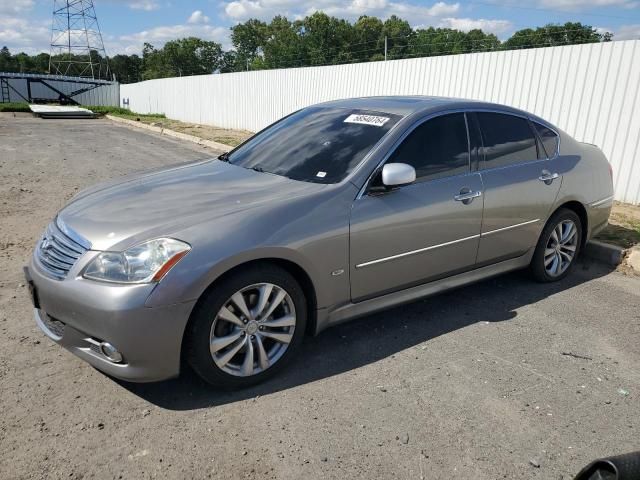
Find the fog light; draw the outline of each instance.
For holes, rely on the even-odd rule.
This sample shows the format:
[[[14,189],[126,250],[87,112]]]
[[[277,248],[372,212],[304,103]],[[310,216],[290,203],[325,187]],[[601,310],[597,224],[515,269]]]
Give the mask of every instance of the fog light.
[[[121,353],[111,344],[107,342],[103,342],[100,344],[100,348],[103,354],[111,361],[115,363],[120,363],[123,358]]]

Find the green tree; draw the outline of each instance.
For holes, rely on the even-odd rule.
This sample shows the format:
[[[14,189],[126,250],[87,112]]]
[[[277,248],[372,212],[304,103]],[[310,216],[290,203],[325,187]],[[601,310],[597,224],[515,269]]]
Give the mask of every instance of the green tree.
[[[504,49],[516,49],[611,41],[612,33],[601,33],[591,26],[576,22],[519,30],[503,43],[494,35],[476,29],[466,32],[448,28],[420,28],[413,31],[408,22],[394,15],[383,22],[377,17],[362,16],[353,24],[321,12],[317,12],[293,22],[283,16],[276,16],[268,24],[255,18],[231,27],[232,50],[223,51],[220,44],[193,37],[172,40],[159,49],[148,43],[143,44],[142,55],[116,55],[109,60],[111,70],[120,82],[125,83],[146,79],[237,71],[249,69],[281,68],[384,60],[384,37],[388,40],[388,59],[406,58],[422,56],[446,55]],[[0,49],[0,71],[32,73],[48,73],[49,55],[43,52],[32,56],[24,53],[12,54],[6,46]],[[99,63],[103,78],[107,61],[94,51],[90,53],[92,63]],[[54,57],[53,61],[89,60],[86,56],[64,54]],[[89,75],[90,71],[73,70],[70,75]]]
[[[383,31],[384,27],[383,22],[379,19],[375,17],[366,16],[362,16],[354,23],[353,30],[354,43],[352,46],[352,54],[355,60],[362,62],[373,60],[373,55],[380,55],[384,50],[384,35]]]
[[[7,46],[5,46],[0,49],[0,71],[5,72],[13,72],[17,71],[17,63],[11,54]]]
[[[414,33],[408,22],[399,18],[395,15],[393,15],[385,21],[383,25],[383,36],[387,36],[387,59],[395,59],[404,58],[404,56],[409,54],[409,45],[413,39]]]
[[[276,68],[293,67],[297,66],[304,61],[302,48],[301,33],[299,29],[299,25],[291,22],[285,17],[281,16],[275,16],[266,28],[266,33],[264,39],[264,43],[261,47],[264,55],[264,64],[266,68]]]
[[[142,60],[137,54],[129,55],[124,55],[120,54],[113,57],[109,60],[109,66],[112,73],[120,83],[133,83],[141,80],[142,66]]]
[[[262,21],[255,19],[251,19],[245,22],[235,25],[231,28],[231,38],[235,51],[235,71],[242,71],[248,68],[264,68],[263,49],[268,33],[267,25]]]
[[[223,55],[221,45],[215,42],[202,40],[195,37],[190,37],[171,41],[166,43],[161,52],[164,59],[164,65],[169,67],[174,76],[179,76],[208,74],[212,73],[218,69],[221,63]]]
[[[352,25],[345,20],[330,17],[322,12],[316,12],[296,23],[301,33],[302,49],[307,65],[321,65],[348,62],[354,59],[352,52],[351,45],[354,41],[354,30]]]
[[[224,53],[220,44],[211,41],[207,41],[194,37],[190,37],[167,42],[161,50],[148,43],[144,43],[142,61],[142,75],[144,79],[162,78],[167,77],[211,74],[226,66],[227,57]]]
[[[227,51],[223,53],[219,68],[218,73],[226,73],[233,72],[236,64],[236,53],[233,51]]]
[[[166,77],[171,75],[171,70],[165,65],[165,61],[161,51],[157,50],[152,44],[145,42],[143,46],[142,55],[142,79],[146,80],[148,79],[161,78]]]
[[[503,49],[526,48],[531,48],[600,42],[610,41],[613,36],[610,32],[600,33],[591,26],[583,24],[579,22],[568,22],[562,25],[549,24],[543,27],[538,27],[534,29],[529,28],[520,30],[514,33],[503,45]]]

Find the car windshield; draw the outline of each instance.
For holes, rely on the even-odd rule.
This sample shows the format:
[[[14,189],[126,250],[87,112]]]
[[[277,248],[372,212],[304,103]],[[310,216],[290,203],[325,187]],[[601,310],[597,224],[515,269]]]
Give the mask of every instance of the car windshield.
[[[283,176],[296,180],[324,184],[337,183],[346,177],[359,163],[372,148],[392,127],[401,118],[397,115],[363,110],[354,110],[331,107],[309,107],[295,113],[270,126],[230,153],[225,159],[232,164],[259,171]]]

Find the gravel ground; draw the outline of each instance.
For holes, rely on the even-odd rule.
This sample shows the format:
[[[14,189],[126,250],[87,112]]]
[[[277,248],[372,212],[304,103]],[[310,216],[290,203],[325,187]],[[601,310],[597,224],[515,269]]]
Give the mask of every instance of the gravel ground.
[[[113,381],[48,340],[35,326],[21,270],[45,225],[75,191],[98,181],[145,168],[210,156],[216,152],[100,120],[44,120],[0,115],[0,429],[0,479],[27,478],[338,478],[471,478],[475,479],[520,478],[568,479],[593,458],[639,449],[640,408],[640,279],[582,263],[570,277],[557,284],[539,285],[516,273],[374,315],[332,329],[309,341],[294,366],[272,382],[242,392],[222,393],[202,385],[191,373],[163,383],[139,385]]]

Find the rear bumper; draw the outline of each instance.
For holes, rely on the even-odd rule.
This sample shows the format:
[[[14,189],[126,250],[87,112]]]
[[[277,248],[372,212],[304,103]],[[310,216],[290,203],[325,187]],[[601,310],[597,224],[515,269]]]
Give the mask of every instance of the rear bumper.
[[[177,376],[180,371],[180,356],[183,333],[195,301],[150,308],[145,306],[145,302],[155,285],[122,285],[104,284],[70,276],[63,280],[55,280],[40,272],[32,257],[30,265],[25,268],[25,276],[35,291],[36,304],[34,311],[35,322],[48,337],[103,372],[120,379],[137,382],[157,381]],[[101,351],[100,342],[109,342],[122,354],[123,360],[117,363],[110,360]]]
[[[614,202],[613,195],[612,195],[591,203],[587,205],[587,210],[589,229],[587,241],[594,237],[608,225],[608,219]]]

